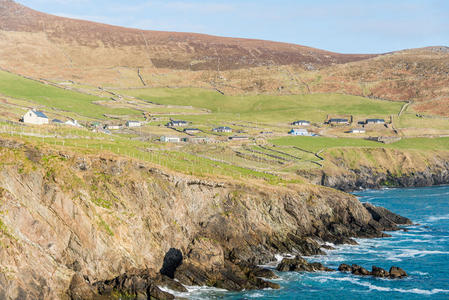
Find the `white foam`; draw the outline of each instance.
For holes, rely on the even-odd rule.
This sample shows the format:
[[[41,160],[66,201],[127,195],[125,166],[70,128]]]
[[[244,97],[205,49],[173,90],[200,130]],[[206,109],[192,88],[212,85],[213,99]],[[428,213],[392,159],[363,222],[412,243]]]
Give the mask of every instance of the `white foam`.
[[[433,222],[443,220],[449,220],[449,214],[441,216],[432,216],[427,219],[428,222]]]
[[[389,292],[408,293],[426,295],[431,295],[441,293],[449,293],[449,290],[439,289],[425,290],[416,288],[412,289],[391,288],[387,287],[378,286],[373,284],[369,282],[361,281],[360,279],[352,277],[339,277],[324,276],[315,278],[321,283],[324,283],[330,280],[336,281],[340,281],[349,282],[357,285],[366,287],[372,290],[384,292]]]

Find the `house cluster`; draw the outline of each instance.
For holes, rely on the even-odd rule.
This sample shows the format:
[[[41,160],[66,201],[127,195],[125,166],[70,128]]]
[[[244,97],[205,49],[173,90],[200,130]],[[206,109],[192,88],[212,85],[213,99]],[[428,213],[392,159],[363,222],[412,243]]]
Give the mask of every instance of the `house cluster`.
[[[218,133],[232,133],[233,130],[229,127],[223,126],[222,127],[218,127],[213,129],[212,131]]]
[[[185,127],[189,125],[189,122],[181,120],[169,120],[171,121],[166,124],[167,127]]]
[[[289,135],[296,136],[315,136],[317,135],[313,133],[308,131],[307,129],[301,128],[297,128],[295,129],[291,129],[288,133]],[[292,123],[290,124],[293,126],[300,126],[304,127],[309,126],[311,125],[310,121],[303,120],[299,120]]]

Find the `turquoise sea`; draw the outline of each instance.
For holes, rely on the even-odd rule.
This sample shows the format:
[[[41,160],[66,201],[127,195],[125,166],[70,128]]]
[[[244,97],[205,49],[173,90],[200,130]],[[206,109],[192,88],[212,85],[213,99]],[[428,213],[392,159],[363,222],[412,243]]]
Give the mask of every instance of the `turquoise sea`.
[[[391,265],[399,266],[408,272],[410,276],[406,279],[399,280],[381,279],[355,276],[341,273],[277,273],[281,279],[274,281],[283,286],[281,290],[250,291],[241,293],[232,293],[204,288],[193,288],[188,298],[195,299],[335,299],[348,299],[449,299],[449,186],[427,188],[371,190],[356,193],[362,202],[369,202],[375,205],[383,206],[397,213],[407,217],[419,225],[408,227],[408,232],[401,231],[392,233],[393,237],[378,239],[360,239],[358,246],[340,246],[335,250],[329,251],[327,256],[312,257],[308,259],[319,261],[329,267],[336,268],[342,263],[352,264],[356,263],[370,269],[373,264],[388,270]]]

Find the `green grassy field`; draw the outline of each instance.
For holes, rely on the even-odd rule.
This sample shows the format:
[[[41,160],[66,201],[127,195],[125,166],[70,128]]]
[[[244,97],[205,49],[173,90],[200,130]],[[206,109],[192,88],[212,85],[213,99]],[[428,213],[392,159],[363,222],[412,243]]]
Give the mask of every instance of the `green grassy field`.
[[[316,152],[324,149],[348,147],[382,148],[403,149],[414,150],[412,149],[421,150],[449,150],[449,138],[445,137],[439,138],[414,138],[402,139],[402,140],[392,144],[385,144],[361,139],[351,138],[340,138],[318,137],[282,137],[284,138],[275,139],[271,141],[273,144],[281,146],[295,146],[308,151]]]
[[[18,99],[24,99],[36,104],[45,106],[50,109],[75,113],[81,116],[102,119],[104,118],[103,114],[126,115],[136,115],[141,114],[135,110],[118,108],[116,109],[102,106],[94,104],[93,102],[105,99],[55,87],[21,77],[4,71],[0,71],[0,95]]]
[[[142,89],[120,90],[119,93],[136,97],[160,104],[190,106],[207,109],[213,112],[213,116],[217,121],[230,120],[244,120],[271,123],[272,124],[289,123],[298,119],[305,119],[315,122],[323,122],[328,114],[342,115],[347,114],[352,114],[362,117],[374,116],[386,118],[391,114],[397,114],[403,104],[399,103],[375,100],[354,96],[334,94],[291,95],[287,96],[256,95],[234,96],[224,96],[214,91],[210,90],[188,88],[172,89],[161,89]],[[200,122],[206,120],[208,116],[195,116],[192,120]]]

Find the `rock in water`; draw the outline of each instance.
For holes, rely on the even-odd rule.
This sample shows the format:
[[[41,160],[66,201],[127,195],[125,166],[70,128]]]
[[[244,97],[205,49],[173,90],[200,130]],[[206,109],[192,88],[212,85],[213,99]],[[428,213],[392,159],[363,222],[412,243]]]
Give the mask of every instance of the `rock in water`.
[[[329,272],[334,270],[331,269],[324,266],[320,263],[310,263],[298,255],[297,257],[293,258],[294,259],[288,258],[284,258],[277,268],[278,271],[286,272],[290,271],[305,272],[310,272],[325,271]]]
[[[352,271],[351,269],[352,274],[356,275],[363,276],[371,275],[371,273],[366,269],[358,265],[354,264],[351,267]]]
[[[338,269],[338,271],[343,272],[352,272],[352,269],[350,265],[345,264],[341,264]]]
[[[398,267],[392,266],[394,267],[391,267],[389,272],[390,278],[394,279],[407,277],[408,276],[406,272],[402,269]]]
[[[371,275],[375,277],[385,278],[390,276],[389,272],[381,268],[374,266],[372,266],[372,270]]]

